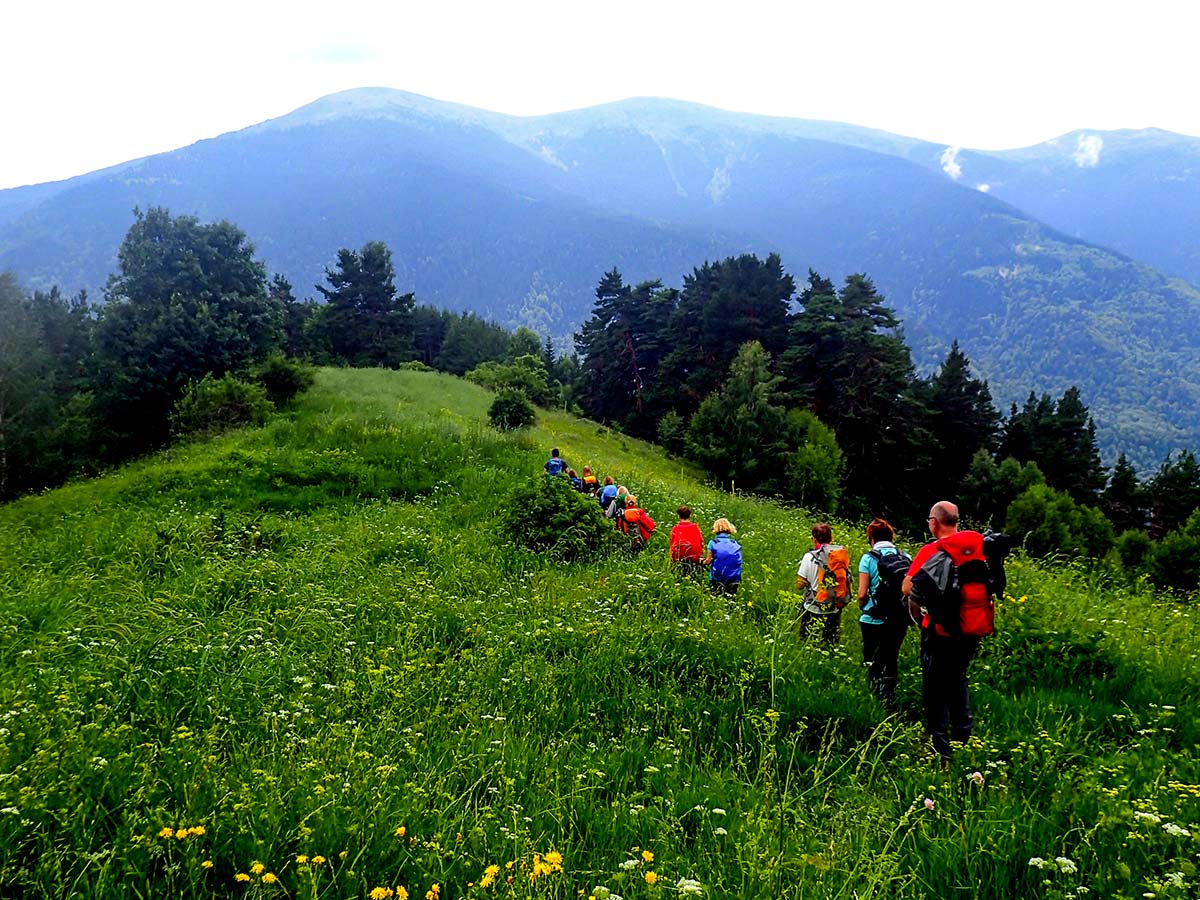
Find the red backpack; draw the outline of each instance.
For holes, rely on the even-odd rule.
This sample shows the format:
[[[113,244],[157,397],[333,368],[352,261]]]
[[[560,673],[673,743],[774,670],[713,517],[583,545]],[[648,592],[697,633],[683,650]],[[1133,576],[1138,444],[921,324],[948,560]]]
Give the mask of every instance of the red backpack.
[[[991,575],[982,534],[972,531],[961,531],[936,541],[937,550],[912,578],[912,594],[928,612],[930,623],[939,635],[986,637],[995,633],[995,609]]]

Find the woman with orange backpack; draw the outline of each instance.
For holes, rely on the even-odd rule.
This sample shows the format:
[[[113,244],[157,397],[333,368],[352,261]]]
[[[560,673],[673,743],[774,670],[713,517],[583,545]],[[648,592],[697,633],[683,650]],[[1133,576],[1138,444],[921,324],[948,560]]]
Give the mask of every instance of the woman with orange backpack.
[[[630,494],[626,496],[624,511],[617,518],[617,529],[630,538],[630,548],[633,553],[639,553],[645,546],[656,526],[655,522],[644,509],[639,506],[636,496]]]
[[[819,628],[824,642],[831,646],[838,644],[842,611],[849,598],[849,551],[844,546],[833,544],[832,531],[828,523],[818,522],[812,529],[813,549],[804,554],[798,568],[796,587],[803,596],[800,624],[802,640],[806,640]]]

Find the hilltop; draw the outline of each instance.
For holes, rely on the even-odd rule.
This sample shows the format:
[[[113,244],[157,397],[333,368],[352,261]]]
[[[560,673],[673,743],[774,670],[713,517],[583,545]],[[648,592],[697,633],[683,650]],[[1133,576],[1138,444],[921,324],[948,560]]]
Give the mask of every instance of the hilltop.
[[[941,773],[922,750],[915,639],[902,652],[901,715],[889,719],[868,695],[852,626],[836,653],[800,645],[793,630],[793,571],[814,519],[804,511],[706,488],[690,467],[587,421],[547,411],[528,435],[501,435],[483,425],[491,395],[458,379],[430,373],[327,369],[294,409],[263,427],[177,447],[109,474],[0,508],[0,893],[30,896],[209,896],[241,891],[319,896],[502,897],[888,897],[1125,895],[1195,886],[1195,838],[1200,817],[1200,727],[1192,715],[1200,670],[1194,609],[1114,590],[1093,568],[1013,561],[996,636],[972,669],[978,737]],[[539,473],[549,445],[633,485],[665,533],[678,502],[690,502],[704,528],[719,514],[734,519],[747,554],[744,587],[732,603],[676,578],[665,566],[662,532],[646,553],[564,565],[511,546],[496,521],[511,486]],[[864,549],[860,525],[833,524],[856,558]]]

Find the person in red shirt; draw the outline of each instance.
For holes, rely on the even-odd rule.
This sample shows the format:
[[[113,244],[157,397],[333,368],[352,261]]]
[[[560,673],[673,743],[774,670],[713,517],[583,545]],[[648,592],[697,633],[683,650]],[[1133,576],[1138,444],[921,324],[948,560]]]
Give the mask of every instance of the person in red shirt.
[[[670,560],[683,575],[692,576],[703,570],[702,561],[704,549],[704,540],[699,526],[690,520],[692,512],[689,506],[683,505],[677,511],[680,521],[671,529],[668,552]]]
[[[967,676],[968,667],[979,647],[980,638],[961,634],[954,635],[932,622],[926,612],[921,618],[921,660],[923,679],[923,702],[927,729],[934,749],[941,758],[943,766],[947,766],[951,758],[951,741],[965,742],[971,737],[974,720],[970,709]],[[961,542],[979,541],[979,553],[982,553],[982,535],[969,531],[958,531],[958,506],[948,501],[940,501],[931,508],[927,521],[933,540],[922,547],[913,560],[902,586],[903,592],[913,606],[917,601],[913,594],[913,578],[938,551]]]

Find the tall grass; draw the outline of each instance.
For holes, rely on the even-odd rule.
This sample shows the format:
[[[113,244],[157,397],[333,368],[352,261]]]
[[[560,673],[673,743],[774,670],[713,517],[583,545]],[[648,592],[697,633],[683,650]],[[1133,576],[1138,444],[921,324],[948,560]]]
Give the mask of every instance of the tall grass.
[[[326,370],[292,414],[259,428],[179,448],[110,475],[0,508],[0,895],[33,897],[270,896],[486,896],[935,897],[1195,896],[1200,784],[1195,611],[1111,583],[1084,566],[1013,563],[999,630],[971,669],[978,735],[945,772],[933,765],[921,735],[915,634],[902,652],[901,714],[889,718],[868,693],[852,621],[834,652],[799,643],[795,627],[794,571],[813,520],[802,511],[710,490],[689,466],[590,423],[551,413],[526,437],[501,435],[484,426],[490,395],[462,381],[428,373]],[[563,565],[512,547],[495,521],[513,483],[539,471],[550,446],[631,486],[661,525],[647,553]],[[718,515],[733,519],[746,552],[746,579],[735,601],[716,597],[666,568],[665,533],[682,501],[705,527]],[[835,522],[835,534],[857,555],[866,549],[861,527]]]

